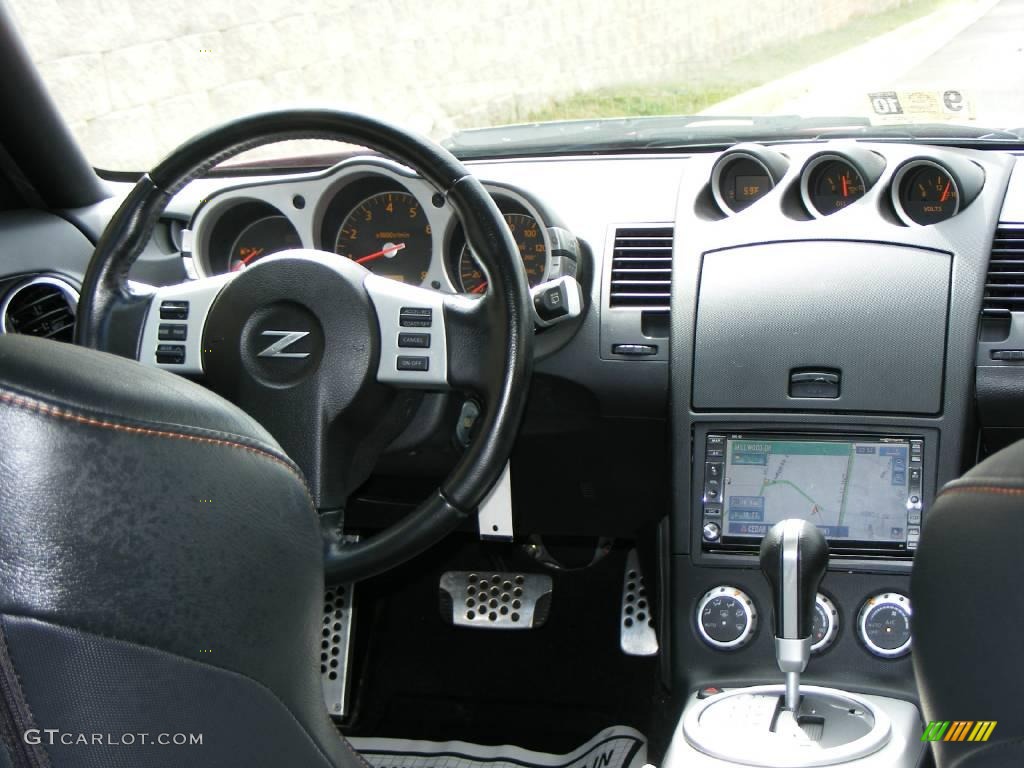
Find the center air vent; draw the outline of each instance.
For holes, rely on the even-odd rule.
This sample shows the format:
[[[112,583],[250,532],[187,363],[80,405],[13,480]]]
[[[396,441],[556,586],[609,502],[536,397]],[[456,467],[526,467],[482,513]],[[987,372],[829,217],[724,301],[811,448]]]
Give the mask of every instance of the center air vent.
[[[1024,311],[1024,225],[1001,225],[997,230],[994,238],[985,286],[983,305],[983,310],[999,310]]]
[[[616,229],[613,249],[609,301],[609,306],[613,308],[626,308],[646,310],[666,310],[670,309],[671,295],[673,231],[671,226],[660,227],[633,227]]]
[[[59,278],[47,276],[37,276],[17,285],[4,298],[2,310],[3,332],[14,333],[68,342],[73,340],[79,294],[71,284]]]

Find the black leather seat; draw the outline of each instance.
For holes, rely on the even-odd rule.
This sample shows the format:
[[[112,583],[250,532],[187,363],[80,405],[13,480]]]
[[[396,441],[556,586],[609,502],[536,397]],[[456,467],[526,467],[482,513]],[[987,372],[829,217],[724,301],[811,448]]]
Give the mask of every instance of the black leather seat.
[[[108,767],[366,766],[332,725],[323,706],[319,676],[323,584],[322,543],[316,516],[300,472],[264,429],[228,402],[189,381],[117,357],[72,346],[15,336],[0,337],[0,739],[0,766]]]
[[[1021,582],[1024,571],[1024,441],[996,453],[942,490],[926,519],[912,577],[914,665],[926,721],[997,721],[987,742],[939,741],[932,744],[938,768],[974,768],[1024,765],[1024,592]]]

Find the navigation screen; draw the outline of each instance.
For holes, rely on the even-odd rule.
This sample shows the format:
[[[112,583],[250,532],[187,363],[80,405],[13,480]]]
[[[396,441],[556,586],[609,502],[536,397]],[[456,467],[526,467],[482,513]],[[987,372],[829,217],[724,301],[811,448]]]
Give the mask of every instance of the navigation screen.
[[[900,541],[905,538],[908,513],[908,464],[909,444],[905,442],[866,442],[769,439],[734,439],[727,442],[723,500],[723,521],[725,536],[762,537],[776,523],[787,518],[803,518],[816,524],[829,539],[880,542]]]

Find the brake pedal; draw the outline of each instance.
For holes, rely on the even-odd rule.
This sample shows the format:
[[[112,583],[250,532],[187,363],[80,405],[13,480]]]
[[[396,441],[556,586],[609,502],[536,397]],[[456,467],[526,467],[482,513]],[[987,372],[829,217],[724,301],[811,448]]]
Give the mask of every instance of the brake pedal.
[[[442,618],[454,625],[482,629],[523,630],[537,628],[545,623],[550,612],[553,584],[552,577],[545,575],[509,572],[449,571],[442,575],[439,586],[439,594]]]
[[[633,548],[627,555],[624,573],[622,598],[620,616],[620,648],[626,655],[647,656],[658,654],[659,645],[642,572],[637,551]]]
[[[324,599],[324,608],[320,663],[321,678],[324,701],[328,712],[332,717],[341,718],[347,713],[347,688],[352,620],[353,616],[353,584],[340,584],[326,589]]]

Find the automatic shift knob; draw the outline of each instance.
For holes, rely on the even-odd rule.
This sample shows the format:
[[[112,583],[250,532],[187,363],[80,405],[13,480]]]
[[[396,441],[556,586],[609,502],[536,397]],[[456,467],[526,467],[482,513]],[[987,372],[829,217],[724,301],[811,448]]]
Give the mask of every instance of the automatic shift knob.
[[[760,548],[760,566],[771,586],[775,619],[775,637],[783,639],[801,640],[811,637],[816,595],[828,563],[828,545],[823,535],[815,525],[802,519],[787,519],[775,524],[763,539]]]
[[[828,564],[828,545],[823,535],[812,523],[799,519],[787,519],[775,524],[762,541],[760,549],[760,566],[772,589],[775,627],[775,642],[778,665],[786,677],[785,708],[795,713],[799,705],[799,677],[809,662],[816,594]]]

